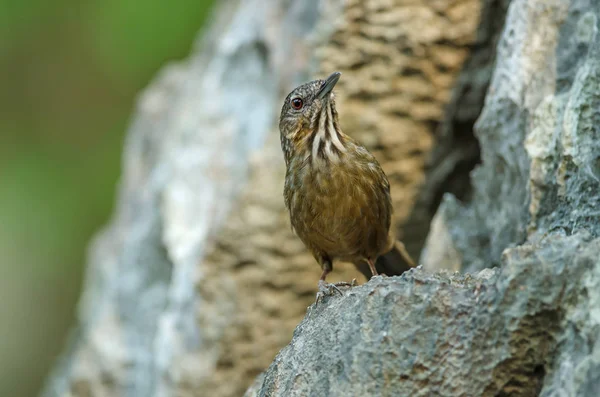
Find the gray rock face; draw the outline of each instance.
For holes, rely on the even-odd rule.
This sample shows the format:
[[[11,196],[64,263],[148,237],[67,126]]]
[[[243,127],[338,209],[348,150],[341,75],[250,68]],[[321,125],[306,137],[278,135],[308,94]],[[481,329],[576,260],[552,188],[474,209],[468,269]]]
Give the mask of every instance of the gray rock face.
[[[483,111],[474,129],[481,145],[482,163],[472,174],[473,199],[465,205],[461,205],[451,196],[446,197],[440,212],[456,247],[462,256],[464,270],[476,270],[498,263],[502,249],[522,243],[534,235],[562,228],[570,234],[583,229],[597,236],[600,228],[597,161],[600,155],[598,114],[598,51],[600,47],[598,35],[598,3],[586,1],[515,2],[510,7],[503,35],[498,47],[497,64]]]
[[[296,331],[291,343],[283,349],[263,376],[246,392],[248,396],[442,395],[447,396],[597,396],[600,389],[600,211],[600,2],[582,0],[513,0],[508,10],[504,30],[498,45],[496,64],[483,109],[474,130],[481,146],[482,163],[472,174],[473,194],[464,204],[449,194],[445,196],[431,229],[424,252],[424,270],[416,270],[397,278],[377,279],[311,309]],[[445,266],[480,272],[473,277],[426,272]]]
[[[503,270],[484,270],[473,276],[444,273],[432,274],[419,269],[412,270],[400,277],[372,279],[369,283],[346,292],[343,297],[334,296],[319,306],[313,306],[295,332],[292,342],[282,350],[265,374],[260,385],[256,384],[247,392],[246,396],[453,396],[536,395],[542,390],[544,395],[589,395],[576,388],[557,390],[550,379],[561,362],[553,355],[566,339],[575,335],[573,312],[566,308],[581,299],[583,284],[571,282],[600,267],[597,256],[600,239],[591,240],[589,235],[579,234],[574,236],[552,235],[539,244],[527,244],[507,251],[502,262]],[[581,373],[591,383],[597,382],[596,375]],[[600,287],[596,280],[593,288]]]

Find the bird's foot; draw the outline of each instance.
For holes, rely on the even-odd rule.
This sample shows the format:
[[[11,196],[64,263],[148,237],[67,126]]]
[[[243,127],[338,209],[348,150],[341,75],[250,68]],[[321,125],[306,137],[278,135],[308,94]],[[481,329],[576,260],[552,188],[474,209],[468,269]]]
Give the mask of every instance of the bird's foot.
[[[350,282],[346,282],[342,281],[343,282],[338,282],[330,284],[328,285],[332,285],[336,287],[349,287],[349,288],[357,286],[357,282],[355,278]],[[325,284],[327,284],[326,282]]]
[[[343,296],[343,294],[339,287],[348,287],[350,288],[356,286],[356,279],[353,279],[352,282],[344,282],[328,283],[323,280],[319,280],[318,287],[319,290],[316,295],[316,303],[318,304],[320,300],[322,300],[324,296],[333,296],[336,292]]]

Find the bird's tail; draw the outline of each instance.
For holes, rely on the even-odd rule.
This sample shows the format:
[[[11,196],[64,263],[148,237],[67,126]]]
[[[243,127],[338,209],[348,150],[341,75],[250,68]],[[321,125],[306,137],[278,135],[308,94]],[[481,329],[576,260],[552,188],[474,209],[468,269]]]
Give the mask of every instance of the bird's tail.
[[[387,253],[379,257],[375,263],[376,269],[380,274],[384,274],[388,276],[394,276],[399,275],[412,268],[417,266],[416,264],[407,251],[403,243],[397,240],[396,240],[391,250]],[[367,279],[370,279],[372,275],[370,270],[368,264],[364,263],[355,264],[361,273],[363,273]]]

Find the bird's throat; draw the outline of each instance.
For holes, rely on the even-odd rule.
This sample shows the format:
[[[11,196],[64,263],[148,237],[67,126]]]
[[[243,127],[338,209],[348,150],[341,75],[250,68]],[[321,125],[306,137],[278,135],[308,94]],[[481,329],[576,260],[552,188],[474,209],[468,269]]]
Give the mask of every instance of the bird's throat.
[[[314,165],[318,165],[322,163],[335,162],[339,161],[341,156],[346,152],[346,148],[344,144],[344,135],[340,129],[336,112],[331,103],[327,102],[316,114],[311,125],[312,133],[309,140],[311,159]]]

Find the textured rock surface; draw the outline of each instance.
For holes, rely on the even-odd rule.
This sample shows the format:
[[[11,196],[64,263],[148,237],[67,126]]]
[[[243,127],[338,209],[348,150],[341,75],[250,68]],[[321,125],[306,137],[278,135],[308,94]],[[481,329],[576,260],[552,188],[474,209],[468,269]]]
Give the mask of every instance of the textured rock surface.
[[[112,221],[91,247],[86,285],[79,311],[79,322],[65,355],[48,382],[44,396],[228,396],[241,395],[257,373],[265,369],[280,348],[285,346],[315,295],[319,268],[290,229],[281,194],[284,168],[275,125],[283,96],[294,86],[316,75],[327,74],[334,68],[344,73],[337,96],[344,129],[371,147],[391,177],[399,224],[408,216],[424,174],[424,165],[452,86],[475,35],[480,6],[477,0],[434,1],[248,0],[221,0],[214,22],[186,62],[169,66],[141,97],[128,135],[118,207]],[[357,270],[340,264],[331,280],[357,278]]]
[[[498,263],[502,249],[522,243],[530,236],[561,228],[570,233],[585,229],[596,235],[600,232],[598,184],[599,133],[598,54],[600,43],[598,36],[598,3],[584,1],[517,2],[512,5],[498,52],[498,60],[483,112],[476,125],[476,133],[481,143],[483,164],[473,172],[473,199],[466,205],[459,204],[452,196],[447,196],[440,211],[455,247],[464,261],[464,270],[475,270]]]
[[[551,396],[596,396],[600,387],[600,292],[600,174],[600,3],[584,0],[513,0],[508,10],[505,27],[498,45],[496,65],[481,115],[474,128],[481,147],[482,164],[472,174],[473,193],[462,203],[450,193],[445,196],[430,231],[424,255],[426,269],[441,266],[433,261],[444,259],[444,266],[476,271],[497,265],[501,268],[488,278],[426,273],[420,270],[392,279],[377,279],[312,309],[297,329],[291,343],[282,350],[270,367],[247,392],[248,396],[344,395]]]
[[[590,241],[589,235],[568,236],[550,235],[541,243],[514,248],[505,252],[502,271],[486,269],[474,276],[451,275],[442,272],[434,275],[420,270],[413,270],[400,277],[372,279],[369,283],[346,292],[344,296],[331,298],[322,305],[311,307],[306,317],[296,330],[292,342],[280,352],[265,374],[260,385],[256,384],[247,392],[246,396],[489,396],[504,395],[535,396],[542,389],[546,373],[556,365],[552,355],[566,334],[573,334],[575,326],[571,304],[587,305],[581,294],[587,288],[600,288],[599,277],[591,283],[572,282],[591,272],[600,270],[597,254],[600,247],[600,239]],[[588,376],[590,381],[597,382],[594,376]],[[577,393],[557,395],[586,395]]]

